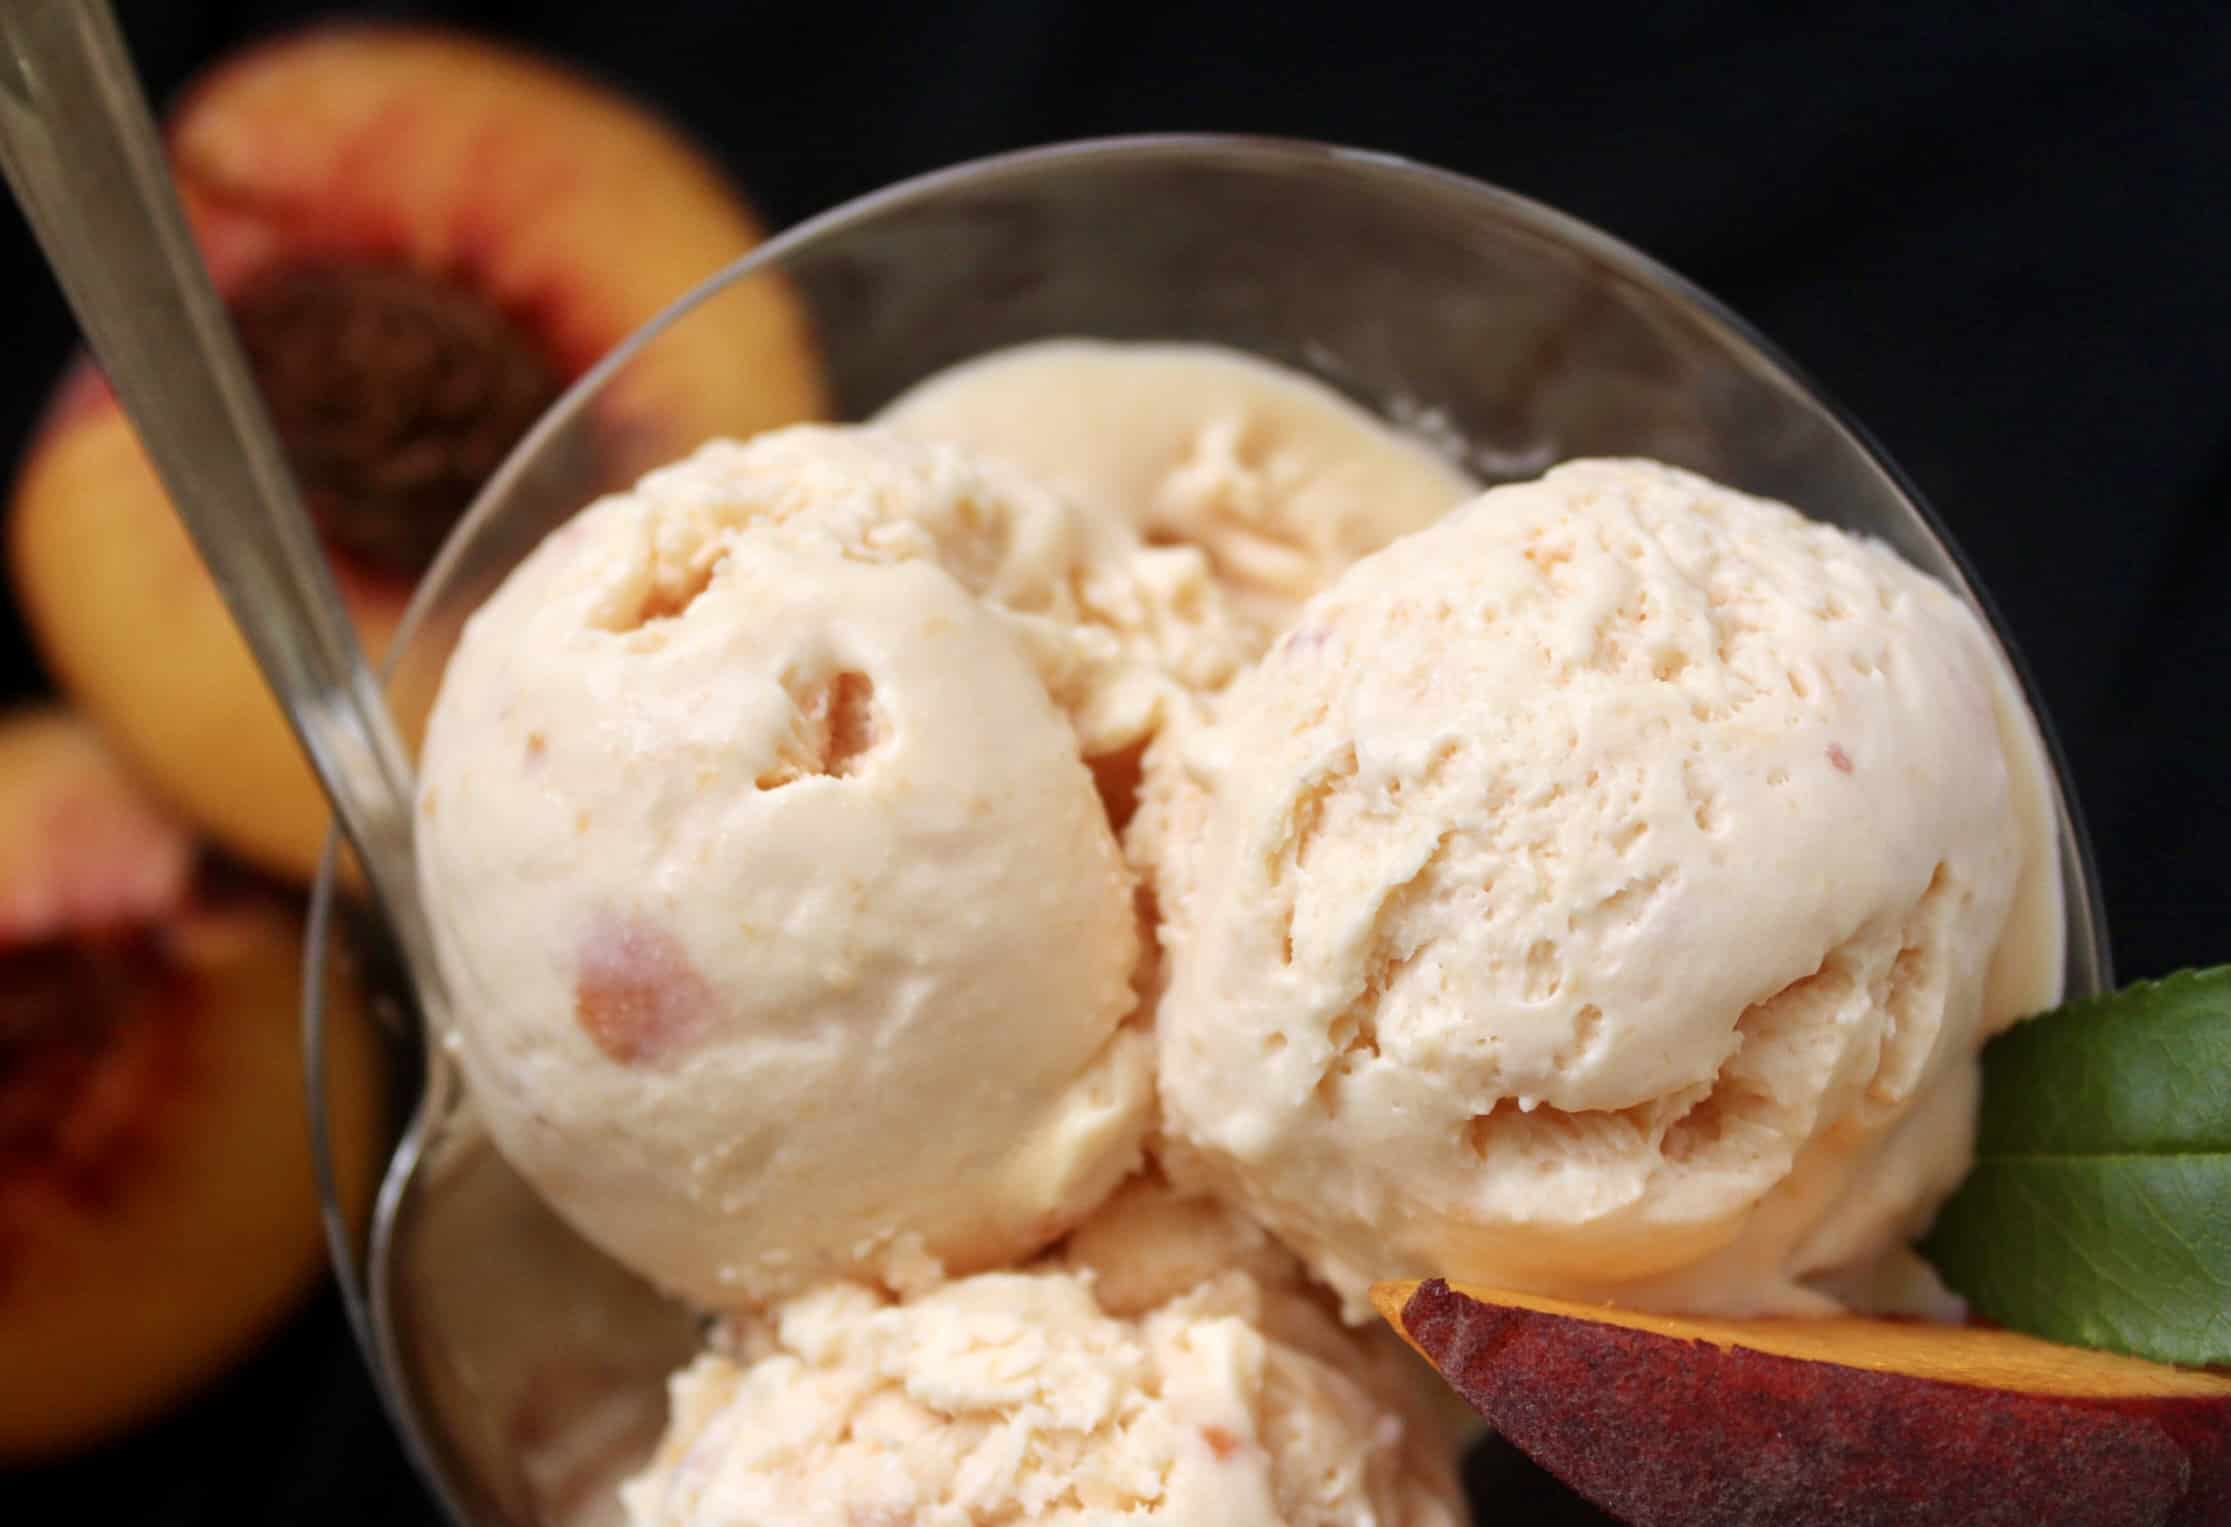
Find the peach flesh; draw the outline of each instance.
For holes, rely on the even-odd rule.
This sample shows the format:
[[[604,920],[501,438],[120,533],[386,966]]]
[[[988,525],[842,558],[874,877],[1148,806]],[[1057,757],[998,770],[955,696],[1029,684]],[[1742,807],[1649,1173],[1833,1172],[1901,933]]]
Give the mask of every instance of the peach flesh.
[[[54,711],[0,719],[0,1009],[0,1461],[43,1456],[92,1442],[145,1418],[227,1365],[311,1287],[323,1260],[302,1100],[298,1016],[299,922],[263,888],[216,864],[191,875],[191,845],[175,822],[159,813],[83,722]],[[330,1088],[342,1178],[356,1213],[369,1197],[380,1135],[381,1059],[363,1015],[337,991]]]

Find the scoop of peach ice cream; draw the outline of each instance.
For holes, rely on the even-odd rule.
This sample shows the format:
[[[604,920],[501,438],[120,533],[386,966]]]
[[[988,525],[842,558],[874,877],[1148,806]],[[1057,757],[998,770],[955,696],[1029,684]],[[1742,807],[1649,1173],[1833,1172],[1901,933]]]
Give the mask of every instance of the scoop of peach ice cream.
[[[1017,1271],[982,1273],[900,1301],[845,1283],[805,1293],[738,1327],[734,1354],[708,1354],[673,1380],[673,1423],[651,1466],[622,1492],[634,1527],[851,1527],[870,1521],[915,1527],[1163,1522],[1192,1527],[1432,1527],[1464,1521],[1447,1440],[1401,1390],[1377,1347],[1386,1333],[1346,1331],[1306,1289],[1292,1260],[1252,1227],[1143,1183],[1126,1190],[1061,1253]]]
[[[1168,733],[1150,754],[1146,798],[1127,841],[1158,883],[1167,949],[1156,1027],[1172,1171],[1225,1193],[1299,1249],[1360,1313],[1372,1279],[1426,1275],[1675,1308],[1801,1313],[1831,1303],[1805,1280],[1893,1252],[1964,1172],[1971,1148],[1979,1047],[1989,1034],[2057,997],[2062,967],[2059,870],[2043,751],[2001,654],[1968,606],[1882,547],[1666,466],[1592,460],[1500,489],[1348,570],[1197,728]]]
[[[1127,521],[1152,541],[1201,547],[1232,602],[1268,634],[1284,628],[1302,603],[1359,558],[1432,522],[1478,488],[1440,452],[1394,428],[1307,374],[1220,346],[1185,343],[1121,343],[1074,339],[1037,342],[997,351],[940,372],[886,407],[879,422],[909,435],[964,446],[1012,462],[1110,519]]]
[[[661,1287],[710,1308],[756,1303],[842,1274],[902,1285],[1027,1257],[1086,1214],[1136,1162],[1152,1106],[1149,1044],[1129,1020],[1139,945],[1132,886],[1082,754],[1137,745],[1186,676],[1220,675],[1218,604],[1196,552],[1153,551],[1003,468],[871,431],[803,428],[706,449],[589,508],[540,546],[471,620],[445,675],[424,748],[417,851],[454,1015],[453,1047],[496,1143],[562,1215]]]

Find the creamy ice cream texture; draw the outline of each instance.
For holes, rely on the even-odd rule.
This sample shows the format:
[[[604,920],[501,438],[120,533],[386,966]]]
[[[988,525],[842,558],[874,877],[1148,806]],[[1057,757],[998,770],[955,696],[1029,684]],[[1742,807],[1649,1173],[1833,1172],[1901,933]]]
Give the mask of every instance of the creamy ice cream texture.
[[[906,1523],[913,1527],[1154,1522],[1213,1527],[1340,1523],[1433,1527],[1465,1520],[1453,1477],[1453,1447],[1406,1385],[1411,1376],[1387,1332],[1345,1330],[1303,1280],[1298,1264],[1254,1226],[1143,1180],[1125,1189],[1057,1254],[1020,1270],[982,1273],[900,1301],[845,1283],[803,1294],[737,1326],[734,1353],[710,1353],[673,1380],[673,1423],[650,1469],[622,1492],[635,1527]]]
[[[586,510],[535,552],[467,626],[424,747],[419,854],[465,1072],[497,1144],[563,1215],[620,1259],[728,1322],[735,1339],[675,1377],[669,1436],[627,1499],[639,1527],[781,1522],[1433,1522],[1458,1520],[1448,1432],[1406,1388],[1385,1332],[1343,1329],[1303,1266],[1360,1318],[1374,1278],[1434,1274],[1675,1308],[1800,1312],[1842,1296],[1928,1303],[1897,1251],[1966,1167],[1982,1039],[2059,994],[2062,915],[2049,769],[2007,664],[1966,605],[1883,549],[1665,466],[1585,461],[1477,498],[1463,474],[1316,382],[1228,351],[1063,340],[982,358],[922,384],[868,428],[805,427],[713,446]],[[1188,1196],[1132,1175],[1157,1122],[1156,1154]],[[1141,939],[1139,890],[1159,898],[1161,954]]]
[[[1198,552],[1147,548],[1002,467],[876,431],[805,427],[702,451],[589,508],[542,544],[473,618],[448,668],[422,756],[420,871],[457,1022],[452,1043],[496,1142],[532,1183],[588,1236],[668,1290],[711,1308],[774,1297],[840,1274],[906,1283],[1026,1257],[1084,1215],[1137,1163],[1153,1094],[1148,1040],[1130,1019],[1139,945],[1132,884],[1082,756],[1137,745],[1182,685],[1217,683],[1237,660]]]
[[[917,438],[966,447],[1005,459],[1108,520],[1129,522],[1149,540],[1200,547],[1235,603],[1266,633],[1283,629],[1304,601],[1359,558],[1436,520],[1479,487],[1461,468],[1311,377],[1222,347],[1197,344],[1053,340],[1005,349],[938,373],[888,406],[878,421]]]
[[[2057,996],[2062,964],[2057,848],[2043,753],[1999,652],[1966,605],[1883,548],[1665,466],[1583,461],[1496,491],[1349,569],[1216,705],[1213,719],[1158,742],[1129,844],[1160,886],[1167,983],[1157,1014],[1159,1073],[1173,1171],[1225,1194],[1295,1245],[1358,1312],[1372,1279],[1429,1274],[1662,1307],[1796,1313],[1829,1305],[1807,1277],[1891,1254],[1966,1170],[1983,1038]]]

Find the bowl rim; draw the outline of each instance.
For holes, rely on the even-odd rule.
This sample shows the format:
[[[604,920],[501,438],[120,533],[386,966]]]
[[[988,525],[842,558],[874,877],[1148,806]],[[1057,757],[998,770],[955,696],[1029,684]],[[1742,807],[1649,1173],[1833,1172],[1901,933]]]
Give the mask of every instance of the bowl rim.
[[[1259,170],[1328,166],[1366,172],[1465,200],[1600,262],[1622,279],[1670,296],[1771,381],[1818,409],[1827,424],[1878,471],[1933,539],[1962,594],[1982,615],[2032,713],[2053,777],[2057,849],[2072,856],[2077,885],[2064,885],[2064,919],[2072,953],[2080,936],[2100,990],[2113,988],[2112,953],[2097,862],[2068,761],[2027,659],[1969,558],[1933,506],[1872,433],[1816,378],[1726,303],[1651,255],[1586,221],[1506,187],[1391,152],[1300,138],[1242,133],[1156,132],[1053,141],[986,155],[916,174],[835,204],[769,237],[698,283],[640,326],[569,385],[517,443],[474,497],[414,589],[376,672],[389,684],[470,542],[540,455],[547,439],[574,421],[613,376],[677,323],[731,286],[788,260],[793,254],[891,212],[960,187],[975,188],[1123,161],[1203,162]],[[392,1333],[381,1329],[356,1235],[340,1207],[325,1104],[324,997],[337,902],[340,830],[331,826],[310,894],[300,994],[306,1093],[326,1247],[352,1333],[387,1417],[422,1483],[453,1521],[465,1523],[409,1400],[392,1389]],[[421,1137],[420,1116],[429,1108],[446,1111],[455,1093],[439,1042],[424,1043],[424,1071],[403,1141]],[[376,1198],[383,1207],[395,1180],[390,1172]]]

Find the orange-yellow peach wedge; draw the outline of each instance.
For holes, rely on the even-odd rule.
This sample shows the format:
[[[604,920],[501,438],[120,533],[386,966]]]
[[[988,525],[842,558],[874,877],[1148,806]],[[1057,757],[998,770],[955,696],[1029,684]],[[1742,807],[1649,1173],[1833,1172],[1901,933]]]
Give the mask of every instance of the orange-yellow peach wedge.
[[[235,317],[334,557],[346,605],[368,650],[385,651],[417,574],[472,492],[551,397],[673,300],[756,245],[763,229],[710,161],[642,108],[557,66],[455,35],[397,28],[333,26],[265,45],[222,65],[190,91],[168,126],[172,157],[199,244]],[[82,361],[64,381],[25,458],[13,494],[9,552],[18,597],[54,675],[168,801],[237,856],[298,881],[313,871],[328,819],[323,799],[101,376]],[[819,414],[823,396],[805,319],[786,287],[764,278],[718,299],[623,373],[589,417],[590,459],[570,462],[583,497],[718,434],[741,434]]]
[[[186,845],[77,722],[37,713],[0,720],[0,901],[12,914],[0,937],[0,1464],[41,1457],[104,1438],[148,1417],[229,1364],[286,1314],[317,1280],[324,1256],[310,1162],[299,1025],[300,924],[271,897],[246,890],[214,902],[185,875]],[[381,1058],[363,1014],[337,991],[328,1075],[339,1175],[359,1215],[370,1195],[381,1137]]]
[[[2054,1522],[2099,1527],[2213,1527],[2231,1520],[2231,1378],[2061,1346],[2006,1331],[1858,1318],[1737,1320],[1672,1317],[1431,1281],[1382,1284],[1372,1292],[1376,1307],[1497,1431],[1568,1485],[1632,1527],[2027,1527]]]

